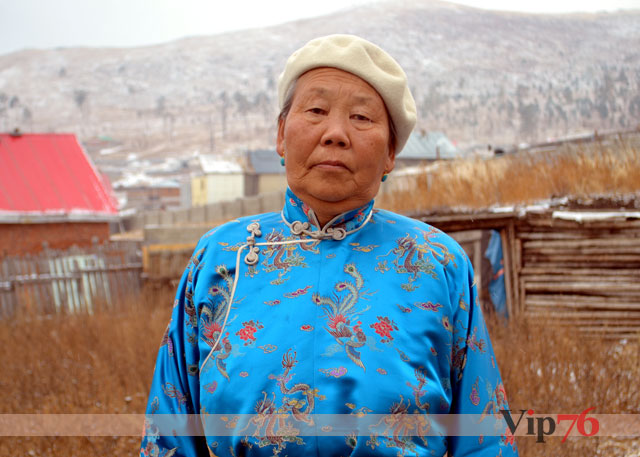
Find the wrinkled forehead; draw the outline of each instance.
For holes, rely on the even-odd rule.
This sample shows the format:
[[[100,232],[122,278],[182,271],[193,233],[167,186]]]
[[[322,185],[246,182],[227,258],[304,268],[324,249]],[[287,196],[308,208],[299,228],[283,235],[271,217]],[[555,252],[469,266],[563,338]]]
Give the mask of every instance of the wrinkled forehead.
[[[294,92],[292,96],[299,94],[311,97],[316,96],[324,98],[349,97],[349,101],[357,104],[378,105],[382,106],[386,111],[386,106],[382,97],[367,81],[351,73],[338,69],[330,67],[319,67],[308,71],[301,75],[293,86]]]

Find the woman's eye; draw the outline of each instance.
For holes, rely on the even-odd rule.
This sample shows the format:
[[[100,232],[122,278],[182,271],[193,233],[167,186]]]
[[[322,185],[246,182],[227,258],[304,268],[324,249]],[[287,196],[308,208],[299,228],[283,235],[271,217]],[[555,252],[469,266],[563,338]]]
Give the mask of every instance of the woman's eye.
[[[366,116],[359,114],[354,114],[353,116],[352,114],[352,119],[359,121],[364,121],[371,122],[371,119],[370,119]]]
[[[307,111],[314,114],[323,114],[325,111],[323,109],[316,107],[312,108]]]

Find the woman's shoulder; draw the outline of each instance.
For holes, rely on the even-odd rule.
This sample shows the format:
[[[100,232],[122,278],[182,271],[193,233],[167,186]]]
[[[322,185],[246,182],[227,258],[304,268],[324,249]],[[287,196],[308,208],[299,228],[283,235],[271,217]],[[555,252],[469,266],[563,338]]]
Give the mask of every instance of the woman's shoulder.
[[[385,232],[399,242],[407,237],[414,239],[420,243],[427,243],[436,247],[440,247],[444,250],[462,254],[463,250],[454,238],[437,228],[423,221],[419,220],[383,209],[375,209],[374,221],[379,224],[384,224]]]
[[[254,233],[257,239],[260,236],[256,234],[256,231],[264,232],[265,229],[270,228],[282,221],[280,213],[273,212],[269,212],[249,216],[245,216],[231,220],[212,228],[201,237],[198,243],[198,248],[206,247],[212,244],[234,244],[240,241],[245,242],[247,237]]]
[[[406,231],[417,233],[427,232],[439,237],[448,238],[455,242],[450,236],[436,227],[429,224],[429,223],[400,214],[388,210],[380,209],[374,209],[374,220],[378,223],[386,224],[390,229],[394,229],[399,232]]]

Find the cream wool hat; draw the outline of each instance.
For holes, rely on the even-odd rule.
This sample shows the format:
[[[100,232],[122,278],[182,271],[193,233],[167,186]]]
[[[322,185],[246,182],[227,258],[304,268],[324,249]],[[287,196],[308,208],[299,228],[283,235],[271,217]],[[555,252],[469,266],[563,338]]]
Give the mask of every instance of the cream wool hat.
[[[315,68],[330,67],[346,71],[360,77],[374,88],[384,101],[396,131],[396,154],[400,153],[407,141],[416,123],[416,106],[408,86],[406,74],[395,60],[387,53],[376,45],[357,36],[337,34],[318,38],[310,41],[291,55],[287,61],[283,72],[280,76],[278,84],[279,107],[282,111],[287,93],[292,84],[304,73]]]

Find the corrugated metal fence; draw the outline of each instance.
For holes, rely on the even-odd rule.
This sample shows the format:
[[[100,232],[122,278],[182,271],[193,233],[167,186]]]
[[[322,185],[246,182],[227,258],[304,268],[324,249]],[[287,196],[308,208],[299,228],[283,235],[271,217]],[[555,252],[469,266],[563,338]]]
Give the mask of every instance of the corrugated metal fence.
[[[142,265],[140,244],[128,242],[96,246],[88,249],[75,247],[65,251],[46,250],[40,254],[21,257],[6,257],[0,260],[0,318],[11,316],[18,311],[39,314],[68,313],[85,312],[92,313],[99,307],[113,308],[140,293]]]

